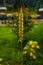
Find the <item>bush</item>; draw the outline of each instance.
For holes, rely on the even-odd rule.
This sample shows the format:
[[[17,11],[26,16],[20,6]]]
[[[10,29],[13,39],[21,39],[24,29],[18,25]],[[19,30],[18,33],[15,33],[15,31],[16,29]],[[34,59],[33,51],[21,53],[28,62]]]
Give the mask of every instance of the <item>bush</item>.
[[[37,41],[41,48],[41,52],[43,49],[43,23],[41,23],[39,24],[34,26],[30,31],[25,34],[25,38],[28,40],[26,41],[30,40]]]
[[[24,35],[25,37],[25,39],[27,42],[31,40],[36,41],[37,41],[40,47],[40,51],[39,49],[36,53],[38,53],[38,58],[35,60],[31,59],[27,59],[28,54],[27,56],[26,54],[25,60],[26,58],[27,60],[27,65],[28,65],[30,61],[30,65],[33,65],[31,64],[36,65],[40,65],[38,64],[43,65],[43,23],[38,23],[40,24],[36,25],[29,31]],[[40,62],[38,61],[40,60]],[[42,59],[40,59],[40,58],[41,58]],[[32,62],[32,60],[33,60],[33,61]],[[34,63],[34,61],[35,61],[35,62]]]

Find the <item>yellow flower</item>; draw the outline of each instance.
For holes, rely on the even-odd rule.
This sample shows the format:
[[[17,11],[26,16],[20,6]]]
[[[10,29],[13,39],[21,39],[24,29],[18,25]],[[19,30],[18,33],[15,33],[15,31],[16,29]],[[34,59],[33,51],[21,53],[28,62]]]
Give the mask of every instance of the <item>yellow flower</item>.
[[[38,48],[36,44],[30,46],[33,48]]]
[[[33,41],[29,41],[29,45],[32,45],[33,43]]]
[[[36,41],[33,43],[38,44],[38,42]]]
[[[31,51],[35,53],[35,50],[31,48],[30,51]]]
[[[26,54],[27,52],[28,51],[23,51],[23,54]]]
[[[40,48],[37,44],[37,48],[39,49]]]
[[[24,50],[27,50],[28,49],[26,45],[24,48]]]
[[[34,54],[33,59],[36,59],[36,56]]]
[[[34,53],[30,52],[30,56],[33,56],[33,54]]]
[[[36,47],[34,46],[36,45],[31,45],[32,48]]]

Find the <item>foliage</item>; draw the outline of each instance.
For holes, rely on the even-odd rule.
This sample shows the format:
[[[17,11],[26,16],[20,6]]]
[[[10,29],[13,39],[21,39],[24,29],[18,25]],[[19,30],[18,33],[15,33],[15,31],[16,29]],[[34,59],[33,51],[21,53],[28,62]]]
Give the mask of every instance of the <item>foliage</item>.
[[[38,45],[37,41],[29,41],[25,46],[23,49],[24,51],[23,52],[24,54],[29,53],[30,56],[33,57],[34,60],[36,57],[35,55],[37,54],[35,53],[36,51],[34,50],[39,49],[39,45]]]
[[[38,52],[38,57],[37,61],[39,62],[39,58],[40,60],[40,61],[41,65],[43,65],[43,61],[42,63],[43,59],[43,51],[42,53],[43,49],[43,23],[39,23],[39,24],[34,26],[30,31],[25,34],[25,38],[27,41],[30,40],[37,41],[40,47],[40,50],[38,50],[37,54]],[[42,59],[40,59],[40,58],[41,58]],[[37,62],[36,61],[36,63],[37,63]]]
[[[43,23],[39,23],[39,24],[34,26],[30,31],[25,34],[25,36],[27,39],[28,40],[32,40],[36,41],[40,44],[41,43],[43,43]]]
[[[22,14],[24,14],[24,33],[28,32],[33,26],[32,18],[31,17],[28,12],[29,11],[26,11]]]
[[[43,0],[31,0],[33,1],[29,0],[23,0],[25,1],[22,0],[22,2],[24,2],[27,6],[33,8],[31,7],[35,8],[34,7],[38,5],[36,4],[41,5],[43,6]],[[20,1],[16,0],[13,0],[9,1],[11,0],[8,1],[6,0],[6,5],[10,4],[14,4],[12,5],[17,4],[16,6],[19,5],[20,7],[21,3],[21,0]],[[3,2],[4,1],[0,0],[0,4],[3,5]]]
[[[40,46],[39,46],[37,41],[32,41],[32,40],[28,42],[27,43],[24,47],[23,50],[23,59],[24,61],[22,62],[26,62],[23,64],[25,65],[25,63],[28,65],[28,64],[33,65],[31,64],[36,65],[40,63],[41,64],[39,65],[43,65],[43,61],[42,63],[43,59],[43,57],[40,51]],[[40,62],[38,61],[40,60]],[[40,55],[41,55],[41,56],[40,57]],[[40,59],[40,58],[41,58],[42,59]]]
[[[37,42],[35,41],[30,41],[25,45],[23,53],[25,53],[23,54],[29,53],[30,57],[33,57],[34,60],[36,57],[36,52],[35,54],[36,51],[34,50],[39,49],[39,46]]]
[[[39,23],[38,25],[34,25],[34,27],[33,28],[31,28],[31,30],[30,30],[24,34],[25,40],[27,43],[28,41],[33,40],[33,41],[37,41],[39,46],[38,47],[40,46],[40,50],[36,50],[36,54],[38,58],[35,60],[35,63],[34,63],[34,60],[29,58],[30,55],[33,55],[31,52],[30,55],[29,54],[26,55],[27,51],[24,51],[25,55],[24,57],[26,58],[24,60],[26,60],[24,62],[26,61],[27,62],[27,65],[30,62],[30,65],[31,65],[31,61],[33,63],[33,65],[37,65],[37,64],[43,65],[43,52],[42,51],[43,51],[43,23]],[[28,43],[27,44],[25,43],[24,47],[26,48],[26,50],[27,50],[27,46],[30,49],[29,46],[27,45]],[[40,62],[39,62],[39,59],[40,59]],[[34,45],[32,47],[34,47]],[[32,49],[32,50],[34,50]],[[37,53],[39,53],[37,54]],[[41,59],[40,58],[41,58]],[[32,61],[33,60],[33,61]]]
[[[18,61],[20,64],[20,60],[19,60],[21,56],[21,54],[18,43],[18,39],[16,35],[13,33],[12,28],[13,27],[1,26],[0,27],[0,62],[5,65],[7,65],[10,64],[8,65],[16,64]],[[6,63],[7,63],[7,64],[6,64]]]

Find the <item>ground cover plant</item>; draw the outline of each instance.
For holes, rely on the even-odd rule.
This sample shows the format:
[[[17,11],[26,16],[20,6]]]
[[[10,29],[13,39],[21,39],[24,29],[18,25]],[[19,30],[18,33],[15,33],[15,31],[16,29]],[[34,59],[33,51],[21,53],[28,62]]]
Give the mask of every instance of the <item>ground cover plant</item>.
[[[20,55],[20,48],[18,51],[18,40],[17,35],[14,34],[12,30],[12,27],[8,28],[10,27],[4,26],[0,26],[0,64],[6,65],[10,64],[8,65],[12,65],[13,64],[14,65],[18,63],[16,62],[19,62],[20,57],[21,53]]]

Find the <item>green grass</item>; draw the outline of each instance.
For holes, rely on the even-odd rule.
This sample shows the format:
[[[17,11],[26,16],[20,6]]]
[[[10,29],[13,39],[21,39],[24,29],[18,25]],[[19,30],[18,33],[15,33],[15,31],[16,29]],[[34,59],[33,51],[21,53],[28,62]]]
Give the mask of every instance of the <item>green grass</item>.
[[[18,45],[18,40],[17,35],[14,34],[11,27],[10,28],[6,26],[0,26],[0,58],[4,58],[2,59],[6,61],[5,62],[9,61],[9,59],[12,61],[16,60],[15,61],[19,59],[20,57],[20,49],[19,51],[17,47],[16,49],[17,43]],[[18,51],[17,52],[17,50],[18,50]]]
[[[9,39],[15,36],[12,31],[12,28],[11,28],[4,26],[0,26],[0,38],[8,38],[6,39],[10,38]]]

